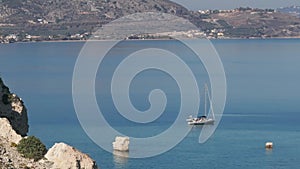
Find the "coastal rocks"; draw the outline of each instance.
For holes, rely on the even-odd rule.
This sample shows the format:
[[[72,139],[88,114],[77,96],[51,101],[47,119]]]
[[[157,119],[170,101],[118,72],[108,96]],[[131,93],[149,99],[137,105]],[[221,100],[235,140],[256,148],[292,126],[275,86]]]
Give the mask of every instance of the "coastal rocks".
[[[25,168],[36,169],[97,169],[96,162],[87,155],[82,153],[74,148],[68,145],[63,143],[55,144],[48,152],[42,160],[36,161],[26,158],[18,152],[17,148],[18,144],[27,134],[29,128],[28,123],[27,111],[25,107],[21,98],[14,94],[10,93],[9,88],[5,85],[0,77],[0,169],[21,169]]]
[[[45,156],[48,159],[42,159],[38,161],[34,161],[33,159],[29,159],[25,158],[18,152],[16,147],[22,138],[22,136],[18,135],[14,130],[6,118],[0,118],[0,169],[9,168],[13,169],[20,168],[45,169],[88,169],[97,169],[96,163],[87,155],[80,152],[74,148],[70,146],[63,143],[55,144],[48,152]]]
[[[4,117],[8,119],[12,127],[16,132],[16,133],[21,135],[22,136],[26,136],[29,128],[28,121],[27,111],[25,106],[24,105],[22,100],[15,94],[10,93],[9,89],[3,82],[1,78],[0,79],[0,117],[4,119]]]
[[[95,161],[92,159],[86,154],[84,154],[79,151],[73,147],[70,146],[64,143],[57,143],[51,148],[50,148],[45,156],[49,161],[53,162],[53,166],[50,168],[55,169],[60,169],[64,168],[73,169],[96,169],[98,168]]]
[[[34,169],[47,169],[51,167],[52,163],[48,161],[44,160],[36,161],[22,157],[22,155],[18,152],[16,147],[11,144],[10,141],[5,138],[1,136],[0,137],[0,169],[23,169],[27,168]]]
[[[117,136],[115,139],[115,142],[111,143],[113,144],[113,149],[119,151],[129,151],[129,146],[130,140],[129,142],[129,137],[121,137]]]
[[[8,140],[10,143],[14,143],[18,144],[19,142],[22,138],[19,134],[17,134],[15,130],[14,130],[10,124],[10,122],[5,118],[0,118],[0,137],[1,137]]]

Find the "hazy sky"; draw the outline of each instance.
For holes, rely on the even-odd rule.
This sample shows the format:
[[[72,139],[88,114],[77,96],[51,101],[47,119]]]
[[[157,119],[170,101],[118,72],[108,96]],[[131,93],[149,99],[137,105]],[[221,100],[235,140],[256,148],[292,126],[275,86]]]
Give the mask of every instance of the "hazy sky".
[[[193,10],[204,9],[233,9],[239,7],[247,7],[268,8],[274,8],[290,6],[295,5],[299,5],[300,7],[300,0],[171,0],[178,3],[188,8]]]

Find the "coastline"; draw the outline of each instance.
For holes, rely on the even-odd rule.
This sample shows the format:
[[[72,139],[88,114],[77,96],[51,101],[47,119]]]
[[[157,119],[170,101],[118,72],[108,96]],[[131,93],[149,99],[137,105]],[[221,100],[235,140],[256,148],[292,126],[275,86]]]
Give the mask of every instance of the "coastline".
[[[54,40],[36,41],[27,41],[29,42],[20,41],[9,43],[0,43],[1,44],[7,44],[24,43],[24,44],[31,43],[74,43],[85,42],[83,43],[90,42],[100,42],[119,41],[124,41],[120,39],[106,39],[92,40],[88,39],[86,40]],[[207,38],[205,39],[212,40],[252,40],[299,40],[300,38],[300,36],[296,36],[294,37],[274,37],[262,38],[258,37],[240,38],[231,38],[227,37],[221,38]],[[174,39],[172,39],[124,39],[127,41],[170,41]],[[194,40],[198,38],[196,38],[186,38],[182,40]]]

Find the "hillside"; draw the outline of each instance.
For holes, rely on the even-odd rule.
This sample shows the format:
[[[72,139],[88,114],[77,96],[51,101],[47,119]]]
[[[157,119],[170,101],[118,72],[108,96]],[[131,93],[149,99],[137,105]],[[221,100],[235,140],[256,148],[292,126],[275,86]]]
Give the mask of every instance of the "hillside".
[[[244,38],[255,37],[268,38],[273,37],[271,38],[282,37],[300,37],[300,19],[292,15],[275,11],[276,10],[268,9],[264,10],[258,9],[242,8],[238,8],[240,9],[233,10],[229,12],[221,12],[216,14],[212,14],[211,17],[215,19],[217,23],[221,24],[221,27],[225,28],[224,35],[237,38]]]
[[[170,13],[180,16],[188,15],[188,10],[179,5],[176,4],[169,1],[155,0],[119,0],[115,1],[111,0],[66,0],[62,1],[52,0],[3,0],[0,3],[0,19],[1,33],[4,34],[25,32],[32,35],[59,35],[57,34],[67,35],[79,33],[90,33],[93,29],[125,15],[140,12],[150,11]]]
[[[300,37],[300,18],[290,14],[269,9],[265,10],[261,9],[241,8],[233,10],[225,10],[190,11],[182,6],[168,0],[63,0],[0,0],[0,42],[30,41],[47,40],[83,40],[89,38],[92,32],[103,25],[123,16],[140,12],[160,12],[178,16],[188,20],[198,27],[208,38],[257,38],[280,37]],[[168,26],[168,23],[163,24]]]

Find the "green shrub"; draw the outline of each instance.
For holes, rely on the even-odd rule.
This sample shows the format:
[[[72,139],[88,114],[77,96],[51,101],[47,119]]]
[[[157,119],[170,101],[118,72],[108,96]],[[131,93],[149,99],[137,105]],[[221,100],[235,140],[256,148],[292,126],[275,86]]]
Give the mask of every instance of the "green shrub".
[[[10,146],[13,147],[17,147],[17,144],[13,142],[12,141]]]
[[[47,151],[46,147],[39,139],[34,136],[30,136],[26,138],[24,138],[22,139],[17,146],[17,148],[18,152],[22,154],[25,158],[33,159],[36,161],[37,161],[43,158]]]

